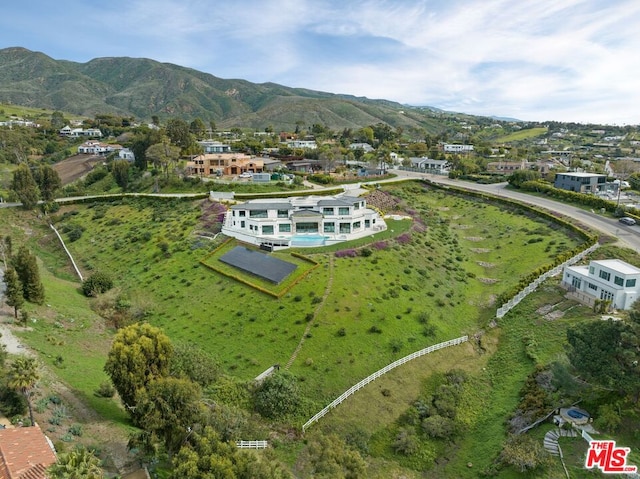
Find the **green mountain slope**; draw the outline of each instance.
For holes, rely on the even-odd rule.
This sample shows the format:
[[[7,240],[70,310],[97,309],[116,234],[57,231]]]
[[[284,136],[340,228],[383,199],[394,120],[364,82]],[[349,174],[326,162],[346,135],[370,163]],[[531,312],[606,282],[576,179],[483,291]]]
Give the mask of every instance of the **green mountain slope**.
[[[269,126],[279,129],[294,129],[296,124],[309,126],[319,122],[333,129],[356,128],[383,122],[395,127],[423,129],[434,132],[437,128],[436,113],[427,108],[414,108],[384,100],[375,100],[345,95],[339,95],[299,88],[290,88],[273,83],[255,84],[244,80],[222,79],[206,73],[172,64],[141,58],[99,58],[83,63],[52,59],[45,54],[18,47],[0,49],[0,103],[10,103],[40,108],[57,109],[80,115],[93,116],[99,113],[114,113],[148,120],[154,115],[164,118],[175,117],[191,120],[197,117],[206,122],[213,120],[222,128],[235,126],[259,129]]]

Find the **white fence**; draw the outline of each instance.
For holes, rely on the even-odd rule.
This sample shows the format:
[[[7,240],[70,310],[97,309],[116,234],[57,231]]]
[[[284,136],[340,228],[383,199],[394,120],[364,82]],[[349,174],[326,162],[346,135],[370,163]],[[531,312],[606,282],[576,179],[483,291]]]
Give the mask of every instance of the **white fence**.
[[[302,427],[303,433],[311,425],[320,419],[332,409],[343,402],[348,397],[374,380],[391,370],[412,360],[440,349],[460,344],[469,340],[467,335],[458,338],[433,345],[397,360],[374,373],[350,388],[306,422]]]
[[[250,441],[238,440],[240,441],[236,441],[236,445],[238,448],[249,449],[263,449],[267,448],[268,444],[269,443],[265,440],[256,440]]]
[[[522,301],[527,295],[536,290],[538,286],[549,278],[562,272],[565,266],[568,266],[576,263],[595,250],[599,245],[596,243],[558,266],[546,272],[540,276],[521,291],[517,295],[497,309],[496,316],[497,320],[501,318]]]

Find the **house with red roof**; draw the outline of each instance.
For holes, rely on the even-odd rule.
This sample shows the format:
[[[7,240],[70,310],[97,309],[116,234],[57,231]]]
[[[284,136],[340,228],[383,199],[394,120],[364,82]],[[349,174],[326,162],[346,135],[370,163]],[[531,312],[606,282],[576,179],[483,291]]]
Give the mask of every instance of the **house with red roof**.
[[[54,448],[52,444],[39,427],[37,425],[30,427],[21,427],[0,429],[0,479],[46,479],[45,471],[50,466],[54,464],[57,460]]]

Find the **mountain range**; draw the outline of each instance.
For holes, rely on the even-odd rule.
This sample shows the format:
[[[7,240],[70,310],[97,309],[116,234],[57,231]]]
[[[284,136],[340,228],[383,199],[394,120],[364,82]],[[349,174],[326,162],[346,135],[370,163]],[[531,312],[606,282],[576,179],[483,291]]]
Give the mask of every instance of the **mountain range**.
[[[8,103],[31,107],[52,109],[90,117],[107,113],[133,117],[140,120],[150,120],[153,116],[191,120],[199,118],[206,122],[214,121],[219,128],[233,127],[263,129],[270,126],[276,129],[293,130],[298,125],[305,127],[315,124],[322,124],[334,130],[349,128],[355,129],[383,122],[395,128],[412,129],[433,132],[442,129],[442,117],[450,115],[432,107],[414,107],[389,101],[329,93],[299,88],[291,88],[273,83],[256,84],[240,79],[222,79],[210,74],[177,65],[144,58],[115,57],[94,59],[85,63],[54,59],[44,54],[19,47],[0,49],[0,103]]]

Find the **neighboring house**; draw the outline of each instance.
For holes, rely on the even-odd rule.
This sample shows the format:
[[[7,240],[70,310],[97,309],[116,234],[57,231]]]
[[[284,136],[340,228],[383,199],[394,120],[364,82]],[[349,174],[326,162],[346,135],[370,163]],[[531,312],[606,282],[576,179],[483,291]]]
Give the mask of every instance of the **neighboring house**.
[[[215,153],[200,155],[187,162],[186,169],[188,175],[213,176],[217,176],[224,175],[228,176],[239,175],[245,173],[262,173],[264,168],[264,163],[262,159],[254,157],[241,153]]]
[[[36,425],[31,427],[21,427],[0,429],[0,479],[46,479],[45,470],[57,461],[54,448],[52,444],[39,427]]]
[[[226,214],[222,232],[239,240],[271,249],[278,249],[290,247],[319,246],[328,245],[367,236],[386,229],[386,224],[377,211],[368,208],[364,198],[343,195],[332,196],[312,196],[251,200],[245,203],[233,205]]]
[[[118,151],[118,157],[119,159],[123,159],[131,162],[135,161],[135,154],[130,149],[126,148],[123,148]]]
[[[352,150],[356,150],[360,149],[364,151],[365,152],[370,152],[374,150],[374,149],[370,144],[366,143],[351,143],[348,147]]]
[[[443,150],[444,152],[455,153],[465,153],[474,151],[474,146],[472,145],[460,144],[444,144],[443,146]]]
[[[318,148],[317,143],[313,140],[292,140],[286,142],[286,145],[290,148],[316,149]]]
[[[555,176],[554,187],[571,191],[583,193],[595,193],[601,190],[604,190],[606,186],[606,175],[590,173],[576,172],[571,173],[557,173]]]
[[[286,164],[288,169],[292,171],[307,173],[313,173],[313,171],[321,169],[321,166],[319,160],[308,159],[310,160],[303,160],[288,162]]]
[[[435,173],[448,173],[449,164],[447,160],[439,160],[431,159],[427,157],[410,157],[411,167],[414,168],[423,169]]]
[[[72,128],[67,125],[59,130],[59,135],[67,137],[76,138],[84,136],[91,137],[102,137],[102,132],[98,129],[93,128],[85,130],[81,128]]]
[[[78,154],[106,155],[112,152],[121,150],[124,148],[120,145],[116,144],[107,144],[103,143],[93,140],[88,140],[78,147]]]
[[[210,140],[197,141],[203,148],[205,154],[216,153],[227,153],[231,152],[231,146],[217,141]]]
[[[487,171],[491,172],[495,172],[510,173],[519,170],[525,170],[530,168],[531,164],[525,161],[512,162],[504,161],[500,161],[496,162],[489,162],[487,165]]]
[[[616,259],[594,260],[587,265],[565,267],[563,274],[562,287],[568,289],[574,298],[591,306],[597,300],[610,300],[613,308],[620,309],[629,309],[640,293],[640,269],[621,260]]]

